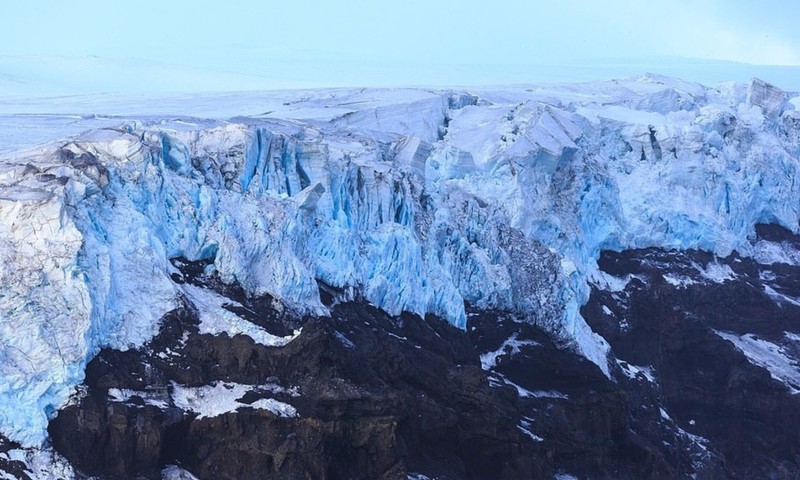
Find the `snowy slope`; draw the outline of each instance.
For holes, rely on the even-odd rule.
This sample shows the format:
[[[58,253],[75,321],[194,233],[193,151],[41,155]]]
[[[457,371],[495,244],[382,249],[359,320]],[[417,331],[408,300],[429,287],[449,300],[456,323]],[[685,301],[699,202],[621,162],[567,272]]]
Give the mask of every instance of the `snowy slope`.
[[[53,97],[59,97],[57,102],[79,107],[70,113],[106,113],[82,110],[83,102],[74,96],[120,94],[176,97],[175,93],[196,95],[205,92],[235,92],[284,89],[341,87],[356,88],[368,85],[373,87],[419,86],[444,88],[493,85],[525,85],[539,83],[593,82],[651,72],[706,84],[730,81],[747,82],[753,75],[792,90],[800,89],[799,67],[760,65],[717,60],[668,56],[598,57],[567,60],[562,58],[557,64],[545,63],[539,57],[517,58],[510,64],[487,64],[479,60],[474,63],[460,62],[450,58],[438,58],[432,61],[401,61],[395,58],[368,59],[342,55],[303,53],[293,49],[291,53],[256,49],[210,49],[154,52],[149,50],[123,51],[111,56],[52,54],[0,54],[0,98],[33,99],[53,105]],[[116,98],[105,98],[105,102],[118,103]],[[31,113],[23,109],[13,113]]]
[[[12,439],[31,446],[44,440],[47,415],[64,403],[82,376],[86,361],[102,347],[125,348],[142,345],[158,331],[158,320],[188,292],[171,280],[171,258],[208,259],[225,282],[239,282],[251,295],[271,294],[297,314],[325,315],[317,280],[341,290],[344,299],[356,294],[390,313],[436,314],[463,328],[466,302],[478,308],[507,310],[536,323],[608,372],[608,344],[587,326],[578,311],[588,298],[587,279],[595,275],[599,250],[647,247],[706,249],[723,256],[735,249],[745,254],[755,254],[748,240],[756,223],[778,223],[797,233],[800,213],[800,185],[794,180],[800,161],[800,119],[798,98],[764,84],[728,84],[715,88],[652,75],[601,83],[460,91],[345,89],[235,97],[249,116],[224,120],[175,119],[163,105],[154,105],[155,116],[82,119],[78,126],[103,127],[57,142],[32,147],[22,134],[13,137],[14,150],[0,157],[0,402],[0,429]],[[22,125],[42,118],[10,116],[5,121]],[[76,135],[72,129],[54,128],[53,136]],[[209,111],[232,99],[221,97],[208,104]]]

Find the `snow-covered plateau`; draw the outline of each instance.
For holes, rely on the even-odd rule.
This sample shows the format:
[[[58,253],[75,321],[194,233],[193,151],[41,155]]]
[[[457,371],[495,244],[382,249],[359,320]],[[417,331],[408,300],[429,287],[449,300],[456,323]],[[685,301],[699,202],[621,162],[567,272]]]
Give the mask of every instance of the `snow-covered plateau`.
[[[723,257],[735,250],[746,256],[758,253],[750,241],[757,223],[776,223],[797,234],[800,229],[800,97],[760,81],[706,87],[665,77],[649,75],[608,82],[462,91],[413,89],[340,89],[249,96],[248,110],[266,113],[233,118],[145,117],[77,118],[104,123],[99,128],[56,141],[29,146],[19,139],[0,158],[0,432],[27,447],[45,441],[48,417],[65,404],[84,375],[85,364],[103,347],[124,349],[141,346],[158,332],[159,319],[182,301],[213,301],[172,280],[174,258],[209,261],[223,282],[240,284],[250,296],[270,294],[296,315],[327,315],[320,297],[320,283],[343,299],[361,298],[393,315],[408,312],[441,316],[462,329],[466,324],[465,306],[511,312],[546,329],[561,345],[571,347],[609,374],[609,345],[589,328],[578,310],[589,298],[588,280],[599,277],[596,261],[601,251],[651,247],[706,250]],[[15,122],[46,122],[35,115]]]

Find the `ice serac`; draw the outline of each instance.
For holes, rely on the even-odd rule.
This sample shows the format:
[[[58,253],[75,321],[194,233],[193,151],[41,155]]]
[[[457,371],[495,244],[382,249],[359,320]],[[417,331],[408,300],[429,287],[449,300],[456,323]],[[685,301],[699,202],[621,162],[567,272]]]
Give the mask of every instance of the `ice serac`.
[[[708,250],[723,256],[735,249],[746,255],[754,252],[749,241],[756,223],[777,223],[797,233],[800,204],[800,183],[795,181],[800,161],[800,125],[794,96],[762,83],[711,88],[647,74],[638,78],[594,84],[475,91],[471,93],[363,90],[308,100],[310,110],[353,108],[330,119],[298,120],[172,121],[130,122],[113,129],[98,130],[52,146],[3,156],[0,171],[0,334],[0,431],[27,446],[43,441],[48,413],[64,404],[90,358],[102,347],[123,349],[142,345],[158,331],[158,320],[190,295],[172,280],[172,257],[209,261],[224,282],[240,284],[249,295],[270,294],[298,314],[326,315],[319,293],[320,282],[347,298],[359,297],[391,313],[437,314],[463,329],[466,303],[478,308],[506,311],[546,328],[562,345],[574,348],[607,373],[609,346],[580,317],[601,250],[650,247]]]
[[[786,101],[786,94],[781,89],[762,80],[756,78],[752,80],[748,93],[748,101],[751,105],[760,106],[766,115],[774,117],[780,115],[784,108]]]

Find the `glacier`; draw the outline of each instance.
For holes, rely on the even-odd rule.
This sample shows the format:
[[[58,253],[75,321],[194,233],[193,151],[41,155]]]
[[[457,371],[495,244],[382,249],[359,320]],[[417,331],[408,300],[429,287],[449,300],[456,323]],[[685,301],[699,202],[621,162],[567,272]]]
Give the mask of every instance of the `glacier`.
[[[413,89],[346,89],[299,93],[289,111],[235,118],[133,117],[59,141],[22,146],[0,157],[0,432],[26,447],[44,442],[48,417],[68,401],[88,362],[101,348],[124,349],[141,346],[157,333],[160,318],[193,295],[171,277],[177,272],[170,259],[206,260],[224,282],[240,284],[250,296],[272,295],[288,314],[324,316],[329,312],[320,299],[320,284],[336,292],[339,301],[361,298],[393,315],[408,312],[441,316],[460,328],[466,327],[466,306],[507,312],[545,328],[560,344],[584,355],[608,375],[611,349],[580,317],[580,307],[588,301],[590,280],[599,277],[596,261],[601,251],[651,247],[706,250],[723,257],[735,250],[746,256],[760,253],[751,241],[757,223],[777,223],[797,234],[800,220],[800,97],[763,82],[721,84],[713,88],[652,74],[604,82],[461,91]]]

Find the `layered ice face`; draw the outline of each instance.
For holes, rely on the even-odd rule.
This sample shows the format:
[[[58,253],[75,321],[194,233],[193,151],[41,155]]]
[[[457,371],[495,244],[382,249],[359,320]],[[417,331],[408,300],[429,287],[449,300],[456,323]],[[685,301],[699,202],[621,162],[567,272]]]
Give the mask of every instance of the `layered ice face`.
[[[47,415],[65,403],[89,359],[102,347],[123,349],[143,344],[158,331],[160,317],[193,294],[171,280],[171,258],[206,259],[225,282],[237,282],[251,295],[271,294],[296,314],[326,315],[319,293],[319,282],[339,292],[340,301],[359,297],[391,313],[435,314],[464,329],[465,305],[511,312],[542,327],[608,372],[608,344],[588,327],[578,312],[588,296],[587,280],[595,274],[600,250],[654,247],[704,249],[723,256],[735,249],[746,255],[753,252],[749,239],[756,223],[778,223],[797,233],[800,204],[800,117],[789,95],[763,83],[708,88],[671,79],[649,76],[605,83],[470,92],[349,91],[298,100],[315,120],[141,121],[87,133],[69,141],[3,156],[0,172],[0,431],[23,444],[34,445],[45,439]],[[318,115],[335,102],[336,116]]]

